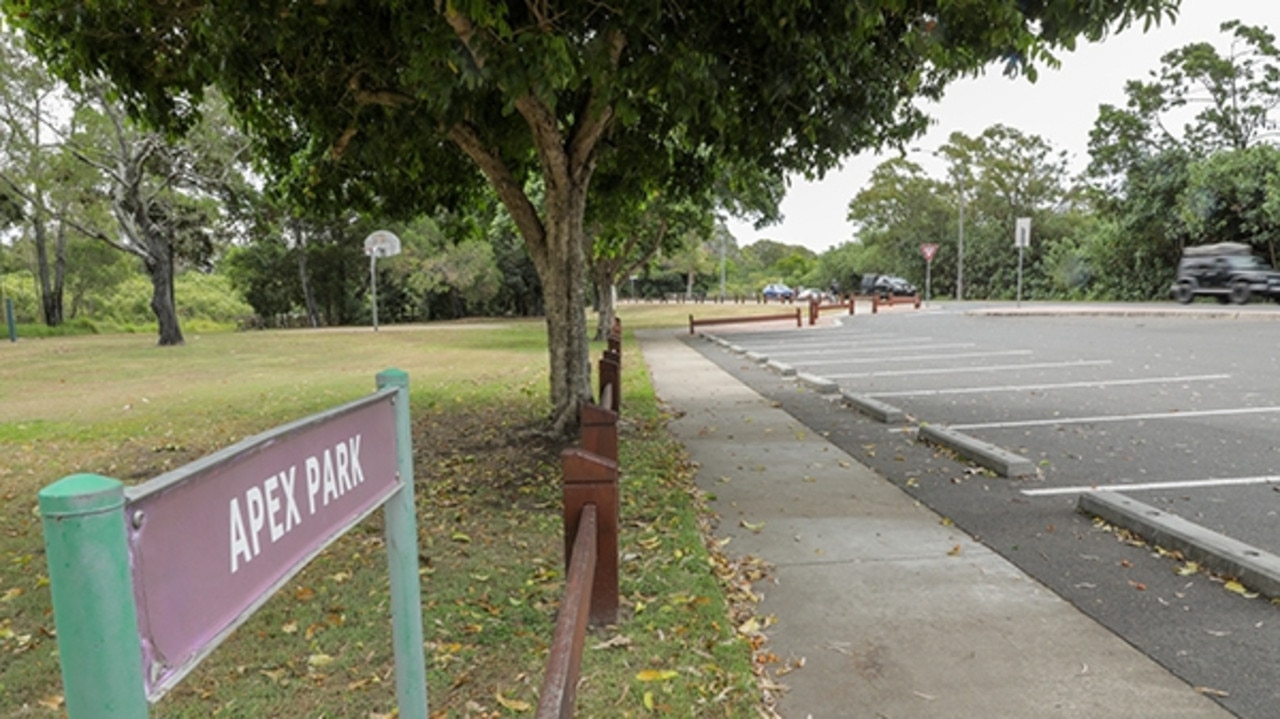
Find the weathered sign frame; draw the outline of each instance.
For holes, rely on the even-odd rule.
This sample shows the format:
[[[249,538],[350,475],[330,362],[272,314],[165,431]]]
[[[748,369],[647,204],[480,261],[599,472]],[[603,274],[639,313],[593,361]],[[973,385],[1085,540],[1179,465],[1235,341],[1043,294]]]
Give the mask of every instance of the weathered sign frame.
[[[150,703],[159,699],[320,552],[379,507],[384,506],[399,716],[426,719],[427,709],[407,374],[391,369],[378,374],[376,394],[265,432],[128,490],[118,480],[87,474],[67,476],[39,492],[67,709],[71,718],[146,718]]]

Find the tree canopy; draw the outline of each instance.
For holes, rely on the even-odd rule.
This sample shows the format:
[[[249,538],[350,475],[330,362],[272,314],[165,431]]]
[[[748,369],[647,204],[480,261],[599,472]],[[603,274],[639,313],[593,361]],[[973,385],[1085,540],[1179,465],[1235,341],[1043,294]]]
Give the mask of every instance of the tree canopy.
[[[554,424],[561,431],[576,423],[577,406],[591,395],[584,298],[587,240],[583,220],[593,173],[603,154],[631,158],[634,172],[674,177],[695,186],[713,183],[717,164],[730,159],[773,174],[790,171],[820,176],[852,152],[904,143],[922,132],[928,120],[912,100],[938,97],[948,82],[998,61],[1008,73],[1028,75],[1082,37],[1095,41],[1117,27],[1171,17],[1178,0],[1019,0],[795,3],[760,0],[674,4],[621,0],[615,3],[463,0],[416,3],[334,0],[316,3],[171,0],[108,0],[70,5],[60,0],[3,0],[7,16],[26,31],[38,53],[68,80],[107,75],[133,113],[177,132],[193,123],[205,88],[216,85],[254,138],[270,178],[300,201],[323,204],[359,204],[402,215],[454,200],[483,176],[510,212],[541,278],[547,315]],[[532,177],[541,179],[541,205],[526,192]]]

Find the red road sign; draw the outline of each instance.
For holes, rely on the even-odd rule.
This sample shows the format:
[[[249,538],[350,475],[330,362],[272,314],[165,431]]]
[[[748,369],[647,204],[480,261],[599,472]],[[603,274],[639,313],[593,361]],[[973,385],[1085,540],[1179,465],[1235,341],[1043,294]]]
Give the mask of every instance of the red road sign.
[[[926,260],[926,262],[931,262],[940,246],[938,244],[930,243],[925,243],[920,246],[920,250],[923,256]]]

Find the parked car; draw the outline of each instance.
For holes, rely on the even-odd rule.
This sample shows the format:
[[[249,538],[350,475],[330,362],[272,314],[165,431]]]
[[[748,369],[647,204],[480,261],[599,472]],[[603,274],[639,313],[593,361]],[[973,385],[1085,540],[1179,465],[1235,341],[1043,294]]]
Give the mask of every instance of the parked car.
[[[880,275],[873,281],[871,293],[882,299],[887,299],[891,296],[912,296],[917,294],[917,288],[905,279],[900,277],[887,275]]]
[[[824,302],[829,301],[830,296],[819,289],[811,288],[799,288],[795,296],[797,301],[806,302]]]
[[[1185,248],[1179,264],[1176,279],[1170,288],[1170,293],[1180,303],[1189,303],[1201,295],[1214,296],[1219,303],[1245,304],[1255,297],[1269,298],[1280,302],[1280,275],[1264,261],[1253,254],[1249,246],[1241,243],[1224,242]]]
[[[794,291],[787,285],[780,283],[772,283],[765,286],[762,291],[763,297],[767,300],[772,300],[787,301],[793,299],[794,295]]]

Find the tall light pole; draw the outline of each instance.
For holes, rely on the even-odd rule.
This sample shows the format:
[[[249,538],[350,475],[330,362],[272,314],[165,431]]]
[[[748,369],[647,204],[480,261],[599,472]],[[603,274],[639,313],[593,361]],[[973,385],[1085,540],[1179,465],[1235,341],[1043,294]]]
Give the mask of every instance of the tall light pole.
[[[964,248],[964,224],[965,204],[963,178],[963,174],[957,174],[958,186],[959,210],[956,284],[956,297],[957,301],[963,300],[963,270]]]

